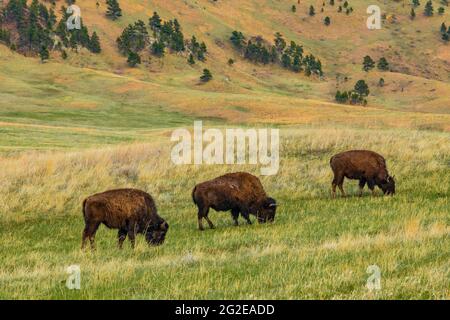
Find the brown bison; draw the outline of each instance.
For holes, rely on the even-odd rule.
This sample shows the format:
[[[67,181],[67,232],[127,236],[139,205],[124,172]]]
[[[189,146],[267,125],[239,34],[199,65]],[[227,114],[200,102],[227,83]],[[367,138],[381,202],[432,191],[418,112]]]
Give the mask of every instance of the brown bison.
[[[277,205],[275,200],[267,196],[259,179],[251,174],[242,172],[230,173],[196,185],[193,190],[192,195],[193,200],[198,208],[198,228],[203,231],[202,218],[206,219],[211,229],[215,227],[208,217],[209,209],[212,208],[217,211],[226,211],[231,210],[231,214],[235,225],[238,225],[239,212],[248,224],[251,224],[249,214],[255,215],[259,223],[268,222],[273,222]]]
[[[82,248],[84,248],[87,239],[89,238],[92,250],[94,247],[94,242],[95,234],[100,224],[102,223],[109,228],[118,229],[118,242],[119,248],[122,248],[123,243],[127,235],[131,243],[132,248],[134,248],[135,238],[136,233],[144,234],[147,242],[153,245],[158,245],[163,243],[169,226],[157,213],[156,207],[152,198],[149,194],[139,190],[133,189],[118,189],[92,195],[85,199],[83,203],[83,213],[85,222],[85,226],[82,237]]]
[[[395,192],[395,183],[394,178],[389,175],[386,166],[385,159],[380,155],[374,152],[366,150],[352,150],[337,154],[330,159],[330,165],[334,174],[334,178],[332,182],[332,194],[334,198],[336,194],[336,186],[338,186],[343,196],[345,196],[343,185],[344,177],[359,180],[360,196],[366,183],[373,194],[375,185],[382,189],[383,193],[393,195]]]

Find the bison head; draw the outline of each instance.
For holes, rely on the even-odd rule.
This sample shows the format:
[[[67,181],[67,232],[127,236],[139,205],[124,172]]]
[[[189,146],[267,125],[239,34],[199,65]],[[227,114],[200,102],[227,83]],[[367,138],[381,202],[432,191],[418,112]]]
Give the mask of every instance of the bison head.
[[[149,245],[160,245],[164,242],[166,234],[168,230],[169,226],[166,221],[163,220],[159,222],[152,225],[147,229],[146,236],[146,240]]]
[[[259,223],[272,222],[274,221],[276,210],[277,205],[275,199],[268,197],[263,201],[263,202],[257,214],[257,218]]]
[[[382,181],[381,182],[381,188],[384,194],[389,195],[394,195],[395,193],[395,181],[393,177],[389,176],[387,176],[387,178]]]

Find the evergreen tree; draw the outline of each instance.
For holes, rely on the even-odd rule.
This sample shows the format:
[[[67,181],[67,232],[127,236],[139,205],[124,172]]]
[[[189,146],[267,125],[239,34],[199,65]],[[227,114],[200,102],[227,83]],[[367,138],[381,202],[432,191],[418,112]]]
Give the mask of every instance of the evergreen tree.
[[[232,66],[234,64],[234,60],[231,58],[229,58],[228,61],[228,65]]]
[[[94,31],[90,39],[89,44],[89,50],[93,53],[99,53],[101,52],[101,48],[99,38],[96,32]]]
[[[151,51],[154,55],[159,57],[163,57],[165,52],[165,44],[160,41],[156,41],[152,43],[151,47]]]
[[[379,87],[383,87],[385,83],[385,80],[382,78],[380,78],[378,83]]]
[[[275,34],[275,38],[274,40],[275,46],[279,52],[281,52],[285,49],[286,45],[286,41],[284,40],[282,35],[280,35],[282,34],[278,32],[276,33]]]
[[[313,5],[311,5],[309,9],[309,14],[310,16],[314,16],[315,14],[315,10]]]
[[[420,6],[420,1],[418,0],[412,0],[412,4],[415,8],[416,7]]]
[[[370,56],[365,56],[363,62],[363,70],[367,72],[375,67],[375,63]]]
[[[66,60],[68,57],[67,52],[64,50],[62,50],[61,55],[62,59]]]
[[[382,57],[379,61],[377,66],[379,70],[385,71],[389,69],[389,64],[386,59],[387,58]]]
[[[138,53],[131,51],[129,51],[128,56],[127,62],[130,67],[135,67],[136,65],[141,63],[141,59]]]
[[[330,0],[329,3],[331,6],[334,6],[335,2],[334,0]]]
[[[231,36],[230,39],[230,40],[236,48],[241,49],[244,47],[245,43],[245,38],[242,32],[237,31],[233,31]]]
[[[194,65],[195,63],[194,56],[191,54],[189,54],[188,60],[187,60],[189,65]]]
[[[325,16],[324,23],[327,27],[328,26],[329,26],[331,22],[330,17],[327,16],[326,18]]]
[[[442,33],[446,33],[447,32],[447,28],[444,22],[441,24],[440,32]]]
[[[149,23],[151,30],[155,32],[159,32],[161,28],[161,19],[157,12],[154,12],[152,17],[149,19]]]
[[[369,95],[370,91],[368,86],[364,80],[359,80],[355,85],[354,89],[357,94],[361,97],[366,97]]]
[[[122,11],[119,4],[117,0],[106,0],[107,7],[106,16],[112,19],[113,20],[115,20],[121,17],[122,15]]]
[[[433,5],[431,0],[430,0],[426,3],[424,11],[425,16],[432,16],[434,12],[434,10]]]
[[[411,8],[410,17],[412,19],[413,19],[417,16],[416,15],[414,8]]]
[[[291,11],[295,13],[296,11],[296,7],[297,6],[293,5],[292,4]]]
[[[291,68],[291,59],[289,55],[285,53],[284,53],[281,58],[281,62],[283,67],[286,68]]]
[[[45,62],[44,61],[49,59],[49,52],[47,47],[46,46],[42,46],[39,52],[39,57],[40,55],[41,62]]]
[[[211,80],[212,79],[212,75],[210,71],[208,69],[204,69],[203,72],[203,73],[200,78],[201,81],[203,82],[207,82]]]
[[[445,8],[443,7],[439,7],[438,9],[438,13],[439,15],[443,15],[445,12]]]
[[[294,58],[292,65],[292,70],[295,72],[300,72],[301,70],[301,61],[299,56],[297,54]]]

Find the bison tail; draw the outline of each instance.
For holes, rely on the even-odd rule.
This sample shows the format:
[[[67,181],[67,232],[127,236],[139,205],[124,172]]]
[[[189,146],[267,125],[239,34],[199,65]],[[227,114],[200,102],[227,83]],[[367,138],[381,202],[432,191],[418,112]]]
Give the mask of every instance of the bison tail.
[[[83,217],[86,217],[85,208],[86,203],[87,199],[85,199],[84,201],[83,199],[82,207]]]
[[[197,204],[195,198],[195,194],[196,188],[195,186],[192,192],[192,197],[194,204],[198,205]]]

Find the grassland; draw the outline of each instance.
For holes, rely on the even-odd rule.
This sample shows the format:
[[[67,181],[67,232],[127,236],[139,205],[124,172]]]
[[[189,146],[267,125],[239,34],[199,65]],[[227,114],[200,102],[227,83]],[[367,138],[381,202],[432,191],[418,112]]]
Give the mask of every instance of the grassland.
[[[350,1],[356,12],[347,17],[328,7],[311,19],[305,13],[312,2],[320,9],[322,1],[303,1],[296,14],[290,13],[291,1],[144,1],[139,0],[121,1],[125,17],[115,22],[103,18],[104,4],[97,10],[93,1],[78,0],[85,23],[100,34],[103,52],[97,57],[82,50],[64,62],[56,54],[44,65],[35,58],[24,58],[0,44],[0,298],[59,299],[215,299],[313,299],[450,299],[450,89],[449,54],[438,35],[439,26],[450,14],[428,18],[419,15],[413,23],[407,18],[409,7],[396,2],[379,3],[384,11],[398,15],[398,24],[385,24],[379,32],[365,29],[366,1]],[[174,166],[170,160],[170,134],[175,127],[192,127],[194,120],[204,120],[205,125],[222,128],[242,126],[259,127],[275,126],[281,129],[280,172],[274,176],[261,178],[267,192],[280,202],[275,224],[233,227],[228,213],[210,213],[218,229],[199,232],[196,225],[196,209],[189,195],[194,184],[230,171],[245,170],[260,176],[258,166]],[[161,214],[171,225],[165,245],[150,249],[140,236],[133,252],[127,244],[121,252],[116,247],[116,231],[99,228],[96,253],[80,251],[82,227],[81,202],[88,194],[117,187],[136,187],[153,194]],[[189,67],[184,56],[168,55],[161,60],[146,56],[140,68],[130,69],[115,48],[115,39],[128,23],[147,17],[156,9],[164,19],[178,17],[186,33],[208,42],[208,62]],[[305,45],[306,49],[321,58],[326,74],[324,80],[309,78],[274,67],[255,66],[240,59],[226,41],[234,28],[271,39],[275,30]],[[367,190],[363,197],[356,197],[357,182],[346,182],[345,187],[351,197],[330,199],[331,171],[327,162],[335,152],[359,148],[372,149],[384,155],[398,183],[395,197],[371,196]],[[346,106],[333,103],[336,88],[349,88],[361,77],[372,87],[368,107]],[[366,53],[378,58],[384,54],[395,68],[394,72],[361,72],[360,63]],[[382,290],[370,293],[366,287],[368,265],[379,265],[382,275]],[[75,264],[81,265],[81,290],[66,289],[66,267]],[[212,70],[215,80],[201,86],[197,80],[204,66]],[[332,25],[327,29],[321,22],[325,14],[332,17]],[[387,81],[384,88],[375,87],[381,76]],[[231,68],[226,63],[230,56],[238,62]]]

